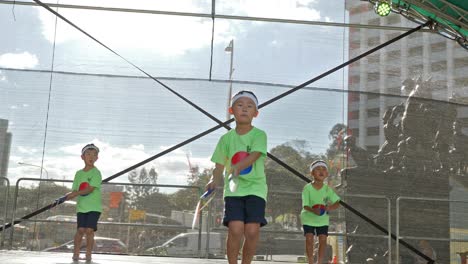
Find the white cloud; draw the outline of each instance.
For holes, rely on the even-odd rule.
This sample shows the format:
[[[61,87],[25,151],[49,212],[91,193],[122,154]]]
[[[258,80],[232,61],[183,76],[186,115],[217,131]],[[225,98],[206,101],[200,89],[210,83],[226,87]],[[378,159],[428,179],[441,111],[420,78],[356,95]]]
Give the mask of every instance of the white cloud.
[[[0,81],[6,81],[6,77],[2,72],[0,69]]]
[[[58,11],[65,17],[97,39],[111,48],[119,51],[126,50],[157,53],[166,56],[180,55],[189,50],[197,49],[211,44],[211,20],[204,18],[197,18],[180,16],[158,15],[134,13],[107,12],[75,10],[71,9],[62,10]],[[87,36],[70,26],[61,20],[57,28],[56,43],[69,43],[79,41],[91,41]],[[44,9],[40,9],[39,16],[43,26],[43,34],[49,42],[54,42],[55,22],[55,18],[53,14]],[[223,21],[218,21],[216,25],[217,32],[226,32],[227,22]],[[215,37],[216,42],[227,42],[228,37],[221,33]],[[169,3],[178,1],[165,1]]]
[[[155,160],[156,169],[159,175],[159,180],[161,184],[180,184],[184,185],[187,184],[187,177],[189,173],[189,168],[187,156],[187,152],[182,149],[176,149],[169,154],[161,157]],[[208,157],[194,157],[190,155],[190,162],[194,167],[197,166],[201,169],[213,167],[213,163],[209,159]],[[160,151],[166,150],[172,146],[161,146]]]
[[[306,5],[313,4],[317,3],[317,0],[296,0],[296,3],[299,5],[304,5],[304,6]]]
[[[148,151],[144,145],[133,145],[126,147],[117,147],[97,139],[90,141],[100,148],[99,160],[95,163],[101,172],[104,179],[147,159],[161,151],[167,148],[163,147],[157,150]],[[84,142],[53,149],[47,149],[46,157],[43,166],[46,170],[49,178],[72,180],[76,171],[83,167],[83,162],[80,157],[82,147],[91,142]],[[148,170],[153,166],[159,174],[158,183],[163,184],[178,184],[183,185],[187,184],[187,178],[189,171],[188,161],[184,150],[178,149],[170,153],[148,163],[144,165]],[[10,166],[9,171],[9,177],[12,182],[21,177],[26,177],[39,178],[40,172],[40,168],[32,166],[17,164],[20,162],[40,166],[41,162],[41,152],[36,149],[21,147],[17,148],[19,156],[10,156],[10,162],[17,166]],[[214,166],[208,157],[192,157],[191,162],[194,166],[198,166],[202,169]],[[111,182],[129,182],[126,174],[116,178]],[[47,177],[44,172],[43,177]]]
[[[3,67],[11,68],[24,69],[28,69],[35,68],[38,64],[38,59],[36,55],[28,52],[24,52],[22,53],[7,53],[0,55],[0,66]],[[0,80],[5,80],[4,77],[0,76]]]
[[[17,148],[19,153],[24,154],[34,154],[38,152],[38,149],[32,148],[28,148],[20,146]]]
[[[21,107],[25,108],[29,107],[29,104],[22,104],[21,106],[15,105],[10,105],[9,108],[13,110],[15,110]]]
[[[59,13],[109,47],[118,51],[132,51],[157,53],[164,56],[182,55],[188,51],[197,49],[211,45],[211,29],[212,23],[211,19],[191,17],[132,13],[110,12],[86,10],[60,9]],[[304,20],[320,20],[320,11],[309,7],[315,0],[286,1],[282,0],[259,0],[257,1],[242,1],[241,6],[237,3],[223,2],[223,10],[233,10],[236,15]],[[260,22],[255,22],[251,24],[236,20],[228,20],[216,19],[214,44],[222,43],[223,45],[236,36],[247,31],[246,25],[264,25]],[[158,10],[166,10],[190,12],[208,12],[201,9],[191,1],[164,1],[162,5],[148,1],[136,7]],[[78,41],[91,41],[82,33],[59,19],[59,24],[57,28],[56,43],[70,43]],[[39,17],[43,26],[43,34],[49,42],[54,42],[55,22],[55,15],[44,9],[39,9]],[[119,7],[127,7],[129,1],[113,1],[111,5]],[[96,5],[92,1],[89,5]],[[85,4],[83,1],[78,4]]]
[[[249,16],[260,17],[277,18],[301,20],[320,20],[320,13],[318,10],[308,7],[317,1],[313,0],[300,0],[296,1],[274,0],[257,0],[255,1],[242,1],[241,7],[237,2],[225,3],[224,4],[227,8],[234,10],[242,15]]]
[[[172,1],[159,1],[137,0],[115,0],[107,2],[107,1],[100,2],[97,4],[95,0],[63,0],[59,3],[72,5],[99,6],[107,7],[126,8],[154,10],[184,11],[182,12],[202,12],[204,7],[203,6],[203,1],[184,0]],[[206,7],[210,8],[211,7],[210,3]]]

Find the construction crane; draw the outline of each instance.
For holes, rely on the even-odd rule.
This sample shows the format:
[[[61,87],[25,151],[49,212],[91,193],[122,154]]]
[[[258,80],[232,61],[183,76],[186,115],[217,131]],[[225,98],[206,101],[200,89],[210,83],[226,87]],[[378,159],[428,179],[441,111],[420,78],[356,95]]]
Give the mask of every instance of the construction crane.
[[[188,178],[189,182],[195,182],[196,178],[196,172],[197,168],[192,166],[192,164],[190,160],[190,153],[188,152],[187,151],[186,155],[188,163],[189,169],[189,173]]]

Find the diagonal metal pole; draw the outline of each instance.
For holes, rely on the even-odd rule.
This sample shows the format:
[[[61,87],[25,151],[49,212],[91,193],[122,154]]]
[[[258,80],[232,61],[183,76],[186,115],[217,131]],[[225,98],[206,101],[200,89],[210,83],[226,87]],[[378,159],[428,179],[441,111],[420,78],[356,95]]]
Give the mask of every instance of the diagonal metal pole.
[[[219,124],[215,130],[220,126],[222,126],[229,130],[232,128],[228,124],[235,120],[231,119],[223,122],[195,104],[146,72],[142,69],[125,58],[83,30],[39,0],[32,0],[54,14],[80,31],[125,61],[130,64],[155,81],[173,93],[180,98],[188,103]],[[421,29],[431,22],[427,22],[426,24],[421,25],[382,44],[322,74],[292,89],[269,100],[258,106],[261,108],[278,100],[324,77],[368,55]],[[281,165],[297,176],[309,183],[309,179],[291,167],[274,156],[270,153],[267,153],[268,157]],[[388,233],[388,231],[350,206],[343,202],[341,202],[344,207],[350,210],[379,229]],[[150,158],[103,180],[103,182],[107,182],[125,173],[150,161],[155,159],[155,156]],[[40,209],[39,209],[21,219],[26,219],[50,209],[64,202],[61,198],[59,200]],[[407,243],[401,240],[398,240],[404,245],[419,255],[428,259],[428,260],[432,260]],[[2,231],[11,226],[11,222],[3,227],[0,228]],[[21,222],[20,220],[15,220],[14,224]],[[392,238],[397,238],[392,233]]]

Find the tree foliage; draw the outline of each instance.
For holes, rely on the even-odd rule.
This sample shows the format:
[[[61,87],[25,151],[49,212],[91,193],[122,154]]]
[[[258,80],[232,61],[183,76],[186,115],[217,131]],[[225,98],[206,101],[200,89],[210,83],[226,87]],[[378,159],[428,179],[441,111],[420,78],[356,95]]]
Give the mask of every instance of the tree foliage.
[[[330,175],[335,175],[339,176],[340,172],[346,165],[346,155],[344,139],[348,132],[348,129],[346,125],[340,123],[336,123],[332,128],[329,133],[329,137],[331,142],[327,151],[327,156],[329,164],[329,169]],[[337,185],[341,182],[341,177],[331,178],[328,180],[334,180]]]
[[[269,191],[267,207],[267,211],[275,220],[279,215],[290,214],[299,215],[301,208],[301,193],[306,182],[271,159],[267,159],[265,169]],[[296,170],[306,177],[309,177],[308,166],[313,160],[325,158],[317,154],[313,154],[308,151],[308,142],[296,140],[282,144],[272,149],[270,153]]]
[[[158,192],[154,192],[150,194],[142,197],[141,197],[134,202],[133,206],[136,208],[144,208],[148,213],[152,213],[161,215],[169,217],[173,209],[173,205],[170,201],[170,195],[164,193]]]
[[[190,186],[196,186],[201,188],[199,189],[189,188],[181,189],[170,196],[170,203],[174,206],[174,210],[188,210],[186,209],[192,210],[196,205],[202,192],[204,191],[204,187],[208,182],[212,174],[212,169],[204,169],[203,171],[199,171],[198,167],[192,171],[191,178],[194,180],[189,181]]]
[[[136,184],[132,186],[126,186],[125,188],[127,196],[129,202],[132,206],[136,206],[137,204],[141,204],[143,200],[147,200],[147,197],[159,192],[159,188],[154,186],[144,186],[147,185],[156,185],[158,178],[158,174],[153,166],[148,172],[144,166],[140,171],[135,170],[131,171],[128,175],[128,179],[131,184]]]
[[[343,152],[344,144],[343,140],[346,135],[347,130],[347,126],[346,125],[341,123],[336,123],[332,128],[329,133],[329,138],[331,142],[327,151],[327,157],[331,159],[337,155]]]
[[[49,182],[42,182],[38,185],[26,187],[19,187],[18,190],[16,202],[16,207],[15,218],[20,218],[54,202],[58,198],[71,191],[69,188],[61,185]],[[2,219],[5,213],[5,196],[8,189],[8,204],[6,209],[8,214],[7,217],[6,222],[10,221],[13,211],[15,190],[15,186],[5,187],[7,186],[0,186],[0,219]],[[74,206],[65,206],[63,204],[53,209],[45,212],[36,216],[37,219],[45,219],[52,214],[74,215],[76,210]],[[27,224],[26,222],[21,224]]]

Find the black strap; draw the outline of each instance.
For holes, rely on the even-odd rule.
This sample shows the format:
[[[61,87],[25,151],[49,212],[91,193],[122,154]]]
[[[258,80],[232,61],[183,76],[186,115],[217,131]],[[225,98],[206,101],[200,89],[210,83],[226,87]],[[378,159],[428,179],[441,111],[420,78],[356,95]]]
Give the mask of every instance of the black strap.
[[[217,129],[222,126],[229,130],[232,129],[227,125],[235,120],[232,118],[224,122],[220,121],[215,117],[157,79],[113,50],[73,23],[45,4],[38,0],[32,0],[66,22],[96,42],[140,71],[147,76],[152,79],[189,104],[219,124],[214,128],[210,129],[208,133],[203,132],[196,136],[191,138],[192,140],[182,145],[182,143],[178,144],[178,148],[195,140]],[[343,68],[360,59],[413,33],[420,30],[432,21],[429,21],[424,24],[408,31],[388,41],[379,45],[368,51],[361,54],[354,58],[331,69],[303,83],[298,86],[283,93],[259,105],[259,109],[276,101],[316,81],[325,77],[334,72]],[[103,182],[108,182],[113,179],[144,164],[170,152],[177,149],[173,147],[170,151],[164,151],[132,166],[103,180]],[[280,160],[267,152],[267,156],[300,178],[308,182],[310,181],[309,179],[290,166]],[[341,201],[340,202],[341,204],[364,219],[381,230],[385,230],[385,229],[353,208]],[[62,203],[54,202],[22,218],[23,219],[27,219],[52,208]],[[399,240],[403,245],[406,244],[411,247],[413,251],[429,260],[433,260],[421,253],[412,246],[401,240]],[[2,231],[11,226],[11,222],[1,227]],[[17,220],[13,223],[16,224],[22,221]],[[395,239],[393,233],[391,237]]]

